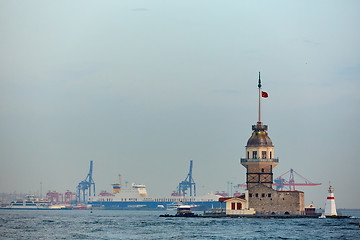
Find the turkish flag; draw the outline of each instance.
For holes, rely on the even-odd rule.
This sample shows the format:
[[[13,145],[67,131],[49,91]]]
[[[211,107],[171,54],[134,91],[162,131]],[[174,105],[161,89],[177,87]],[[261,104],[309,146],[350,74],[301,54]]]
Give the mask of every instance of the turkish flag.
[[[262,97],[264,98],[268,98],[268,93],[263,91],[262,92]]]

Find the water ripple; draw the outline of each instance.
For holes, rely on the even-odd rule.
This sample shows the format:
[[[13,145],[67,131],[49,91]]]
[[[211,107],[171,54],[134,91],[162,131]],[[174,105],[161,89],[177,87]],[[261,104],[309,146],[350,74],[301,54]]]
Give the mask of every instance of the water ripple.
[[[216,219],[206,218],[159,218],[161,212],[121,211],[97,210],[92,213],[88,211],[22,211],[0,210],[0,233],[1,239],[127,239],[265,239],[356,239],[360,232],[357,219],[267,219],[233,218],[229,219],[223,218]]]

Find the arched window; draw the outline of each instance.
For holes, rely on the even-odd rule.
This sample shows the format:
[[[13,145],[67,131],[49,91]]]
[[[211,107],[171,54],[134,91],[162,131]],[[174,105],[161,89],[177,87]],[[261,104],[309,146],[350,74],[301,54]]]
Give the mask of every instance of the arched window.
[[[242,209],[242,205],[239,201],[237,204],[237,210],[241,210]]]
[[[231,205],[231,209],[234,210],[235,210],[235,202],[232,202]]]

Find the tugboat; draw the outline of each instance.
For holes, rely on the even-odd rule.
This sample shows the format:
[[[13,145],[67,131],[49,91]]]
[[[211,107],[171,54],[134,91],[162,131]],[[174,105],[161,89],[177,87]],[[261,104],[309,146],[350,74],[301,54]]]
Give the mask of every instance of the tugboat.
[[[179,205],[177,208],[177,213],[175,215],[171,215],[167,214],[160,215],[160,217],[198,217],[200,216],[196,214],[191,211],[191,206],[189,205]]]
[[[180,217],[191,217],[198,216],[194,214],[191,210],[191,206],[189,205],[181,205],[177,208],[177,212],[175,216]]]
[[[305,207],[305,215],[308,216],[320,216],[321,214],[316,212],[316,208],[314,206],[312,202],[309,206]]]

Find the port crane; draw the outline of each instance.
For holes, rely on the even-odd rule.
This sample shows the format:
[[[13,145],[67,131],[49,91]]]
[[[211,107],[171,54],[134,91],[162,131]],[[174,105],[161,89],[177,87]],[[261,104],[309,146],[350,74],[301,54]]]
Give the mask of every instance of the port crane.
[[[185,191],[190,190],[189,195],[192,196],[196,196],[196,185],[192,176],[193,160],[190,160],[190,167],[189,172],[185,180],[179,183],[178,188],[178,194],[185,197],[187,193],[187,192]]]
[[[95,183],[92,176],[93,170],[93,162],[91,159],[90,164],[90,169],[88,174],[86,178],[78,184],[77,188],[78,194],[78,202],[80,202],[87,203],[88,197],[93,196],[91,195],[95,196]]]
[[[281,175],[277,178],[274,181],[273,187],[274,185],[275,187],[275,189],[278,190],[282,191],[286,189],[290,191],[295,191],[295,186],[317,186],[322,184],[320,183],[314,183],[310,181],[301,175],[291,168],[290,170]],[[295,182],[294,174],[304,181],[301,182]],[[287,181],[284,177],[283,179],[283,177],[287,174],[289,174],[289,177]]]
[[[273,187],[277,190],[283,191],[286,190],[291,191],[295,191],[295,186],[317,186],[322,184],[320,183],[314,183],[304,177],[291,168],[290,170],[284,173],[275,179],[274,180]],[[240,187],[246,187],[248,186],[244,183],[245,184],[239,184],[235,187],[239,188]],[[295,181],[295,175],[302,180],[303,181]],[[287,174],[289,175],[288,178],[284,178],[288,175]]]

